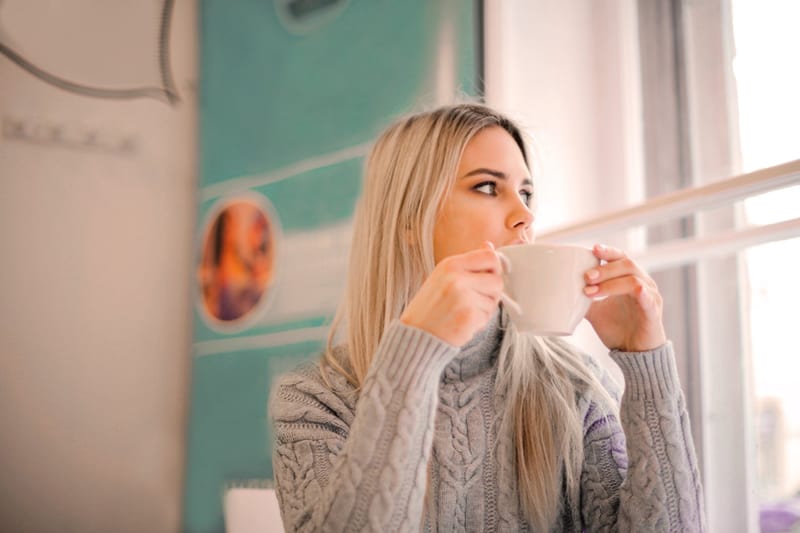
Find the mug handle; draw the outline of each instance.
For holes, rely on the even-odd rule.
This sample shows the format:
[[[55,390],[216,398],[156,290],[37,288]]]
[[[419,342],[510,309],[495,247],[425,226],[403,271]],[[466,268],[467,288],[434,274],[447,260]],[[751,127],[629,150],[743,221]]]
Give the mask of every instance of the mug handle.
[[[519,315],[523,315],[522,309],[518,303],[514,300],[504,291],[503,291],[500,298],[504,305],[510,308]],[[499,251],[495,250],[496,254],[500,260],[504,273],[510,273],[512,269],[510,260],[506,255]]]

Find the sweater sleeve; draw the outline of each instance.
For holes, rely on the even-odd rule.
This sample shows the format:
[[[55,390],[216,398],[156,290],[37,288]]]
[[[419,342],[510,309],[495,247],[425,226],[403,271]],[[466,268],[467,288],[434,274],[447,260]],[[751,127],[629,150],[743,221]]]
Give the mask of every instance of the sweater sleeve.
[[[285,529],[289,531],[418,531],[423,518],[423,504],[438,396],[438,383],[443,369],[457,352],[456,348],[423,331],[394,321],[384,334],[362,388],[354,413],[342,416],[341,398],[320,384],[290,375],[280,382],[273,398],[271,408],[276,438],[273,456],[276,489]]]
[[[581,483],[581,517],[588,531],[666,531],[699,532],[705,530],[701,483],[684,398],[680,387],[671,343],[651,351],[631,353],[612,351],[610,355],[622,370],[626,385],[619,411],[619,419],[597,403],[590,405],[584,426],[584,466]]]

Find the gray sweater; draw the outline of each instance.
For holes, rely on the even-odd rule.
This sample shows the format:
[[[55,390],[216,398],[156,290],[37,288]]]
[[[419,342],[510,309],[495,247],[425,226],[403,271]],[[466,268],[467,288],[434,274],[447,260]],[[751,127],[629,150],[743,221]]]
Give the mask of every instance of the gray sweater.
[[[275,437],[273,460],[276,490],[286,531],[526,531],[530,530],[520,509],[512,434],[501,434],[504,399],[496,393],[497,358],[502,332],[496,317],[488,327],[459,350],[429,334],[396,321],[386,330],[359,395],[340,375],[330,372],[333,390],[324,384],[318,363],[283,376],[272,393],[271,408]],[[622,370],[626,384],[617,419],[599,397],[580,396],[577,401],[584,425],[584,452],[579,501],[571,509],[566,500],[557,531],[700,531],[705,530],[700,482],[688,420],[674,362],[670,343],[652,351],[639,353],[610,352]],[[585,360],[617,402],[620,390],[590,357]]]

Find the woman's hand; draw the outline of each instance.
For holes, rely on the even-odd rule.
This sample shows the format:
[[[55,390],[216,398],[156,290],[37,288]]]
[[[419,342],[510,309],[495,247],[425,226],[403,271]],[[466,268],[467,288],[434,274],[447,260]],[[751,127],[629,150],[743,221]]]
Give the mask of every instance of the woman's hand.
[[[483,248],[462,254],[447,257],[439,262],[400,316],[401,323],[424,330],[454,346],[460,347],[470,340],[477,332],[484,328],[496,311],[503,288],[502,271],[500,261],[492,245],[488,242]]]
[[[585,294],[591,298],[606,297],[593,302],[586,316],[602,341],[608,348],[626,351],[647,351],[658,347],[667,341],[662,321],[662,299],[655,281],[621,251],[611,247],[595,245],[593,252],[596,257],[607,262],[586,272],[584,278],[587,284],[584,290]]]

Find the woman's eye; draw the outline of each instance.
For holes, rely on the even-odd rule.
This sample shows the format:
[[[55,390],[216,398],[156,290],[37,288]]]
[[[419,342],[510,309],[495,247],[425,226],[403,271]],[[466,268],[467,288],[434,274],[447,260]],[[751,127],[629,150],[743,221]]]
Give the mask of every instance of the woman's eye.
[[[531,206],[533,198],[533,191],[523,190],[521,192],[520,190],[520,195],[523,199],[524,203],[529,207]]]
[[[491,195],[496,195],[496,182],[484,182],[475,186],[473,189],[484,194]]]

